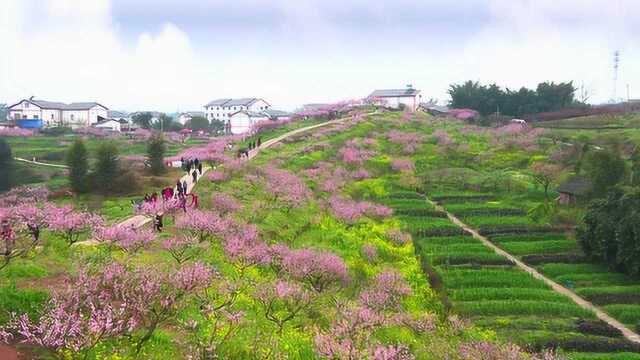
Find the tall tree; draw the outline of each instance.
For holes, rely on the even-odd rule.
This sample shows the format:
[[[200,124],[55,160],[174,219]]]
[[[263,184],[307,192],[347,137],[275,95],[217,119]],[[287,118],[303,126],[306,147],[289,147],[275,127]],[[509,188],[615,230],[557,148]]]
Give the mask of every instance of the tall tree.
[[[66,158],[66,163],[70,170],[69,173],[69,179],[72,189],[77,193],[81,193],[86,192],[88,188],[87,180],[87,176],[89,168],[88,159],[88,153],[85,144],[79,137],[68,150]]]
[[[618,154],[607,150],[590,151],[586,156],[582,166],[584,171],[591,181],[593,186],[593,192],[595,196],[604,196],[608,190],[617,184],[623,179],[625,172],[625,162]]]
[[[6,140],[0,137],[0,192],[9,190],[12,186],[14,173],[15,169],[14,168],[12,150],[10,146]]]
[[[589,206],[583,220],[583,224],[578,228],[577,237],[585,254],[594,260],[603,262],[616,269],[634,276],[640,276],[640,192],[636,187],[626,190],[615,188],[607,194],[606,198],[594,200]]]
[[[153,123],[152,127],[158,130],[167,131],[178,131],[182,128],[180,124],[177,122],[170,116],[166,114],[162,113],[159,117],[157,122]]]
[[[198,116],[196,116],[189,120],[185,126],[185,127],[190,128],[195,131],[204,130],[209,130],[210,126],[210,124],[208,120],[204,117]]]
[[[166,172],[164,161],[164,157],[166,150],[166,146],[164,138],[161,133],[154,133],[149,139],[147,145],[147,157],[150,165],[151,173],[154,175],[160,175]]]
[[[153,117],[153,114],[149,112],[141,112],[134,115],[133,114],[132,120],[134,123],[145,129],[147,129],[151,128],[151,121]]]
[[[95,179],[98,190],[104,193],[107,193],[114,189],[114,184],[119,172],[119,154],[118,149],[114,143],[107,142],[100,145],[97,150],[97,159],[95,167]]]

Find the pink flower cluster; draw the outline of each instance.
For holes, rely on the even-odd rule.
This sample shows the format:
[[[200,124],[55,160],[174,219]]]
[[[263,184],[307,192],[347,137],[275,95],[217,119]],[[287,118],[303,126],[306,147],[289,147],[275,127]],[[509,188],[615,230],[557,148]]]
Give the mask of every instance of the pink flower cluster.
[[[347,144],[339,150],[339,154],[340,160],[349,165],[362,165],[368,159],[375,156],[375,152],[371,150],[366,150],[360,149],[352,144]]]
[[[230,224],[229,220],[221,217],[218,213],[212,211],[193,209],[177,217],[175,224],[177,228],[185,230],[189,232],[201,242],[202,242],[212,237],[210,236],[224,234]]]
[[[448,115],[453,117],[459,120],[467,120],[471,119],[476,118],[480,115],[477,111],[470,109],[466,109],[462,108],[464,109],[450,109],[447,113]]]
[[[333,285],[344,285],[349,281],[349,277],[347,267],[341,257],[332,253],[310,249],[301,249],[293,250],[283,246],[277,246],[271,248],[275,264],[278,267],[287,275],[294,279],[305,283],[313,290],[319,293],[328,289]]]
[[[403,146],[403,152],[406,154],[413,154],[422,143],[423,139],[421,135],[413,132],[403,132],[395,130],[391,130],[387,136],[389,141],[395,144]]]
[[[49,211],[49,229],[61,236],[67,241],[69,246],[79,241],[82,234],[90,233],[97,229],[102,228],[104,221],[100,216],[87,212],[81,211],[77,211],[70,205],[66,205],[59,207],[51,207]]]
[[[227,180],[228,178],[227,174],[224,172],[220,170],[210,170],[207,175],[207,179],[215,183],[221,183]]]
[[[359,202],[334,195],[327,201],[334,215],[341,220],[349,224],[353,224],[365,215],[374,218],[385,218],[391,216],[394,210],[385,206],[364,201]]]
[[[442,130],[438,129],[440,130],[435,130],[432,134],[432,136],[436,138],[438,145],[445,146],[447,146],[455,144],[455,142],[449,135],[446,131]]]
[[[304,180],[288,171],[274,168],[275,167],[267,167],[261,172],[265,180],[265,190],[274,197],[274,200],[282,202],[289,208],[301,207],[307,200],[311,194],[311,192],[304,181]]]
[[[97,230],[95,235],[97,240],[119,248],[130,253],[134,253],[146,247],[156,239],[156,234],[150,229],[137,229],[116,225],[112,226],[106,227]]]
[[[388,269],[378,274],[374,281],[374,284],[369,288],[363,291],[360,295],[360,303],[367,307],[375,310],[379,312],[390,311],[399,311],[402,298],[411,294],[411,290],[401,274],[394,270]]]
[[[553,350],[548,350],[540,354],[528,354],[518,346],[514,344],[504,344],[492,343],[484,341],[473,341],[473,342],[461,344],[459,348],[459,355],[464,360],[486,359],[491,360],[495,359],[516,360],[560,360],[564,358],[560,356]]]
[[[19,128],[0,128],[0,137],[28,137],[33,136],[36,134],[31,130]]]
[[[74,130],[74,132],[81,135],[88,136],[103,138],[115,136],[119,136],[119,134],[117,133],[112,132],[105,129],[93,127],[89,126],[90,127],[85,127],[79,128]]]
[[[416,168],[412,160],[408,159],[395,159],[391,161],[391,166],[394,171],[412,171]]]
[[[212,205],[213,209],[223,215],[224,215],[238,211],[243,208],[242,207],[241,203],[231,195],[224,193],[220,192],[218,193],[214,193],[212,197]]]
[[[386,236],[391,242],[397,246],[403,246],[411,242],[412,238],[410,234],[402,231],[398,229],[392,229],[387,231]]]

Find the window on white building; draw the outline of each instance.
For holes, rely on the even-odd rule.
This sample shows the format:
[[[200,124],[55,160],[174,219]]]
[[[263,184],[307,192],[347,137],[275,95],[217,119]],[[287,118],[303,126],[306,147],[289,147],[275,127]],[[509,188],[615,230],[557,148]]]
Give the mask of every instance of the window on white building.
[[[28,108],[29,107],[29,103],[25,101],[23,104],[24,109],[25,108]]]
[[[39,115],[35,114],[34,115],[34,119],[38,119],[39,117]]]
[[[71,114],[70,116],[70,120],[73,121],[74,119],[74,114]]]
[[[54,120],[54,114],[51,114],[51,120]]]

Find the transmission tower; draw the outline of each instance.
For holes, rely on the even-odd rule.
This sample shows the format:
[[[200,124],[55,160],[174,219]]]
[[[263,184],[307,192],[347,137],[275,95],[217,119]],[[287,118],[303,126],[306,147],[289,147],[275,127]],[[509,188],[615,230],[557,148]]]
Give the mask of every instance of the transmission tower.
[[[613,95],[612,99],[614,102],[617,101],[617,85],[619,68],[620,58],[620,53],[617,49],[614,53],[614,67],[613,65],[614,71],[614,80]]]

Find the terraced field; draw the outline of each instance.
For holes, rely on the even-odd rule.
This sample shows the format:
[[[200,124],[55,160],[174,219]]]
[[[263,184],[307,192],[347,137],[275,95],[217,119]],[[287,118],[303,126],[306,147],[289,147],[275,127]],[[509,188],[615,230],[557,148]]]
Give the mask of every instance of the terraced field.
[[[471,319],[475,325],[495,330],[501,338],[508,339],[535,350],[552,347],[562,348],[573,359],[640,359],[640,346],[625,339],[618,330],[599,320],[589,311],[583,309],[565,296],[555,292],[542,281],[534,278],[463,231],[436,210],[419,194],[395,193],[383,201],[393,207],[403,222],[407,231],[412,233],[417,254],[421,259],[434,289],[439,290],[445,303],[453,311]],[[570,263],[584,260],[575,241],[566,236],[560,229],[533,224],[523,208],[502,203],[493,194],[449,194],[435,198],[445,204],[445,208],[470,225],[479,229],[504,249],[524,260],[533,261],[544,273],[560,283],[574,285],[578,293],[589,299],[595,299],[605,303],[603,309],[630,326],[637,320],[634,313],[635,308],[627,308],[636,298],[633,291],[639,288],[624,277],[585,263]]]

